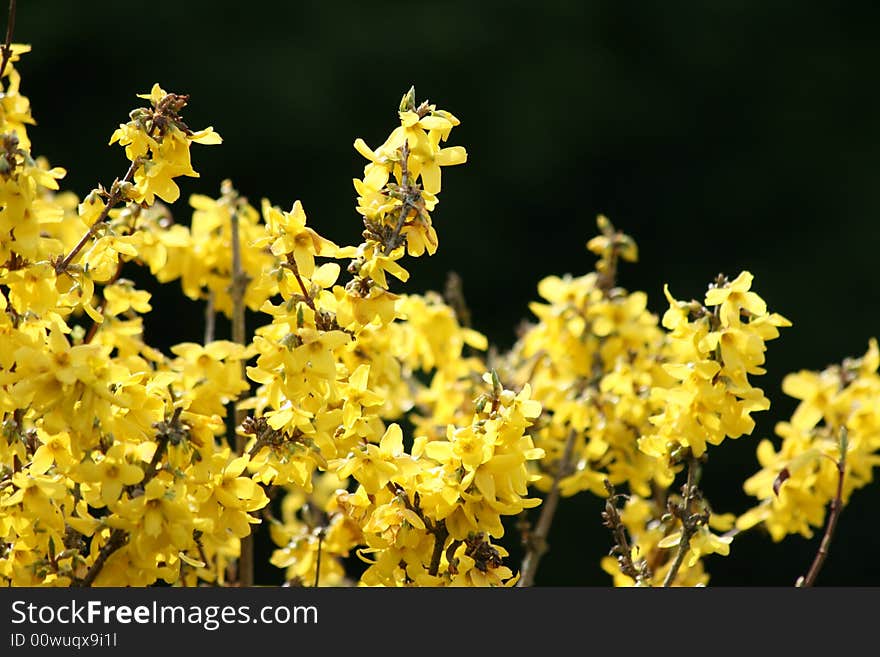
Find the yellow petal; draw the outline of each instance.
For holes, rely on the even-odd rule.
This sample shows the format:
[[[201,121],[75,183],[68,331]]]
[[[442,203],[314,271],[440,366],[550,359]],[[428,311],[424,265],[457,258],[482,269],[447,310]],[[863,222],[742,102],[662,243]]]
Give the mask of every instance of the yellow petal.
[[[216,145],[222,143],[222,138],[218,133],[214,132],[212,127],[208,127],[191,135],[189,139],[194,142],[205,145]]]
[[[665,537],[658,542],[657,547],[662,549],[667,548],[673,547],[679,545],[681,538],[681,533],[682,532],[678,531]]]
[[[387,455],[396,455],[403,452],[403,442],[402,431],[400,427],[397,423],[392,423],[387,429],[380,442],[380,448],[381,452]]]
[[[435,157],[435,161],[441,166],[451,166],[465,163],[467,160],[467,153],[465,148],[460,146],[451,147],[442,149]]]

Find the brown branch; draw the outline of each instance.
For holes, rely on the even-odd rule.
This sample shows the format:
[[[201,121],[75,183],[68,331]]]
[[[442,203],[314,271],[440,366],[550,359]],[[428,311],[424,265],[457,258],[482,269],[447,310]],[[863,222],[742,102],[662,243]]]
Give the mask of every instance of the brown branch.
[[[199,557],[202,562],[207,566],[209,562],[204,550],[204,546],[202,542],[201,538],[203,534],[200,530],[193,530],[193,539],[196,545]]]
[[[442,521],[436,524],[433,532],[435,540],[432,557],[429,569],[429,575],[434,576],[438,575],[446,540],[450,536],[444,521]]]
[[[124,197],[123,188],[125,183],[130,182],[136,170],[142,163],[142,158],[136,158],[131,164],[122,181],[116,180],[111,187],[111,191],[99,216],[69,253],[62,259],[55,263],[54,268],[57,275],[65,272],[73,260],[107,218],[110,212]]]
[[[543,503],[537,526],[526,538],[527,551],[522,563],[520,579],[517,583],[517,587],[528,587],[533,585],[539,562],[549,548],[547,540],[559,500],[559,483],[569,468],[573,447],[577,432],[571,430],[555,474],[551,489]],[[615,234],[609,224],[608,229],[602,232],[613,241],[610,262],[605,271],[600,273],[597,285],[607,298],[616,283],[618,251],[620,247],[613,238]],[[605,372],[601,355],[601,348],[605,342],[605,337],[599,337],[599,347],[593,357],[593,376],[586,382],[588,387],[598,390],[598,385]],[[539,350],[530,369],[527,380],[531,380],[535,375],[537,369],[547,356],[546,352]]]
[[[216,313],[215,310],[214,295],[213,291],[209,290],[206,303],[205,312],[205,317],[204,344],[206,345],[215,340]]]
[[[429,532],[435,532],[435,525],[430,519],[425,516],[418,501],[418,493],[416,493],[416,502],[414,503],[410,500],[404,488],[398,484],[389,481],[386,485],[386,488],[403,502],[405,506],[419,517],[426,526]]]
[[[320,528],[317,535],[318,539],[318,544],[316,562],[316,570],[314,587],[319,587],[321,563],[324,534],[325,532],[324,528]]]
[[[464,295],[462,278],[457,272],[451,271],[448,272],[443,296],[445,301],[452,309],[460,325],[466,328],[472,328],[471,314]]]
[[[121,529],[115,529],[111,534],[107,542],[100,551],[98,556],[92,565],[84,578],[74,585],[78,587],[91,587],[94,582],[102,570],[108,558],[126,543],[126,532]]]
[[[247,278],[242,269],[240,235],[240,222],[237,210],[233,208],[231,212],[232,271],[231,276],[230,294],[233,308],[232,327],[232,340],[239,344],[244,344],[246,338],[244,296],[247,284]]]
[[[7,28],[4,45],[2,47],[2,61],[0,61],[0,78],[2,78],[12,54],[11,44],[14,30],[16,13],[16,0],[10,0],[9,4]]]
[[[400,246],[402,241],[400,236],[410,211],[413,207],[413,201],[409,199],[410,190],[410,186],[408,164],[408,158],[410,153],[408,142],[404,142],[403,146],[400,148],[401,156],[401,180],[399,188],[405,192],[405,197],[402,201],[401,210],[395,228],[383,247],[383,253],[386,254],[390,253]]]
[[[145,472],[143,482],[144,486],[157,474],[160,462],[166,451],[171,438],[174,433],[180,433],[182,429],[180,422],[180,418],[183,408],[179,406],[174,411],[171,419],[167,424],[163,423],[159,423],[160,430],[157,439],[157,446]]]
[[[229,290],[233,306],[232,329],[232,341],[242,345],[247,344],[244,297],[249,278],[242,268],[239,213],[235,205],[237,199],[233,198],[230,210],[232,258],[231,282]],[[237,578],[239,586],[250,587],[254,585],[254,546],[253,533],[249,534],[240,540],[240,553],[237,566]],[[234,444],[237,454],[245,454],[247,438],[236,430],[243,422],[247,413],[234,403],[234,422],[230,432],[230,443]],[[246,363],[241,360],[241,377],[246,380]],[[232,194],[231,184],[224,183],[224,195]]]
[[[683,493],[683,499],[679,511],[680,519],[682,524],[681,535],[676,555],[663,583],[663,587],[670,587],[673,583],[683,562],[686,555],[690,548],[690,540],[695,533],[699,524],[700,515],[691,513],[690,508],[696,496],[697,489],[696,480],[698,465],[696,457],[691,456],[688,462],[688,474]]]
[[[89,344],[96,334],[102,323],[93,320],[92,324],[89,329],[83,340],[82,344]],[[121,258],[121,256],[117,255],[117,268],[112,278],[104,284],[105,287],[114,283],[120,278],[124,264]],[[106,297],[104,297],[97,309],[98,313],[102,315],[106,306]]]
[[[83,339],[83,344],[89,344],[95,336],[100,325],[98,322],[93,320],[92,324]],[[101,304],[97,309],[98,313],[103,314],[105,303],[103,300]]]
[[[605,510],[601,515],[604,526],[611,530],[615,542],[609,554],[616,557],[622,573],[634,580],[637,584],[650,582],[652,576],[646,560],[642,559],[638,566],[632,561],[632,548],[627,537],[626,528],[615,504],[618,498],[626,498],[625,495],[617,494],[615,489],[608,479],[604,479],[604,484],[609,495],[606,501]]]
[[[571,430],[564,448],[564,452],[558,464],[551,489],[542,505],[542,509],[536,528],[529,533],[527,541],[527,551],[522,563],[520,579],[517,583],[517,587],[529,587],[533,585],[539,562],[549,548],[547,540],[560,497],[559,484],[568,471],[574,444],[577,434],[576,430]]]
[[[465,542],[457,539],[450,542],[449,546],[446,549],[446,556],[448,564],[448,572],[452,574],[457,574],[458,572],[457,566],[458,562],[454,555],[459,546]]]
[[[836,494],[831,503],[826,529],[814,560],[806,576],[802,576],[796,583],[796,587],[812,587],[828,555],[830,546],[843,506],[842,500],[846,466],[846,455],[848,444],[847,430],[844,426],[841,430],[840,445],[840,458],[837,462],[838,478]]]
[[[301,290],[305,302],[313,312],[317,315],[318,311],[310,293],[307,289],[298,269],[295,259],[292,254],[288,254],[287,261],[284,266],[292,271]]]
[[[116,179],[112,185],[109,194],[102,190],[102,194],[107,196],[104,208],[97,219],[93,223],[67,256],[63,258],[55,260],[53,264],[56,274],[60,274],[66,271],[76,256],[94,234],[99,226],[107,219],[111,210],[126,197],[126,190],[139,167],[145,162],[150,160],[152,156],[152,147],[151,154],[135,158],[122,180]],[[149,128],[145,130],[148,139],[156,136],[161,137],[170,126],[175,126],[189,136],[193,134],[177,113],[187,104],[189,96],[169,93],[158,103],[152,111],[147,109]]]

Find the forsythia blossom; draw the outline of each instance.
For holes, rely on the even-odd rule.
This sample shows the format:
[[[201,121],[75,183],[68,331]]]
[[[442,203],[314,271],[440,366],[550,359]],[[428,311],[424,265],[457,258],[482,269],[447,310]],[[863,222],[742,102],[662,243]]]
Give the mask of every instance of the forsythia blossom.
[[[880,463],[880,404],[880,377],[877,372],[880,358],[876,339],[871,339],[866,355],[857,359],[850,359],[819,372],[803,371],[788,375],[783,382],[783,391],[800,401],[790,420],[777,425],[776,432],[783,441],[777,450],[770,440],[762,440],[757,449],[757,456],[762,469],[745,482],[744,490],[761,502],[737,519],[737,526],[744,531],[762,522],[775,541],[781,541],[787,534],[797,533],[809,538],[824,521],[828,504],[836,498],[839,484],[842,505],[847,503],[853,491],[872,482],[874,467]]]
[[[768,314],[764,301],[750,289],[753,276],[748,272],[743,272],[732,282],[721,276],[705,295],[705,305],[676,301],[665,288],[670,307],[663,317],[663,326],[670,330],[669,361],[662,367],[673,379],[672,385],[658,386],[651,391],[663,411],[650,419],[656,429],[640,440],[641,449],[652,456],[668,457],[681,447],[689,448],[694,457],[701,457],[709,444],[718,445],[726,438],[735,438],[752,432],[755,425],[750,413],[769,408],[769,402],[760,389],[752,387],[748,379],[748,374],[763,374],[765,342],[779,336],[777,328],[791,323],[779,314]]]
[[[510,350],[502,353],[472,326],[460,287],[417,295],[407,292],[406,258],[436,253],[439,243],[433,217],[448,167],[467,162],[465,147],[447,144],[459,118],[406,92],[389,138],[373,150],[358,138],[353,148],[368,161],[355,185],[363,241],[339,245],[318,233],[300,200],[283,209],[265,198],[253,204],[225,179],[217,197],[193,193],[189,221],[175,222],[168,206],[180,199],[180,177],[197,177],[189,147],[222,143],[214,129],[192,130],[182,118],[190,97],[165,91],[157,83],[109,139],[124,148],[129,170],[107,188],[100,184],[82,198],[59,189],[66,172],[33,155],[26,127],[34,123],[16,66],[27,47],[14,45],[2,75],[0,101],[0,585],[51,586],[245,585],[254,531],[265,526],[275,547],[270,559],[291,586],[511,586],[532,581],[535,555],[546,549],[547,522],[529,523],[530,513],[552,513],[557,499],[588,491],[606,498],[605,524],[614,532],[612,554],[600,563],[616,585],[706,585],[705,556],[729,553],[734,533],[762,524],[776,540],[821,526],[827,504],[870,482],[880,444],[880,356],[874,340],[865,356],[819,372],[801,372],[785,378],[784,391],[801,401],[790,421],[778,424],[781,447],[762,440],[757,450],[762,469],[744,484],[759,504],[739,517],[715,513],[700,489],[702,465],[716,446],[754,431],[752,414],[770,403],[749,378],[764,373],[766,343],[791,324],[751,289],[752,274],[717,278],[701,301],[679,302],[665,289],[669,307],[658,321],[646,293],[619,286],[618,267],[639,257],[636,243],[601,215],[587,249],[599,259],[586,275],[549,275],[539,282],[531,320]],[[139,266],[207,307],[204,340],[175,343],[166,353],[145,341],[144,315],[165,308],[127,272]],[[520,572],[502,544],[515,520],[528,555]],[[214,336],[217,313],[232,319],[232,340]],[[245,308],[260,320],[251,335],[245,333]]]

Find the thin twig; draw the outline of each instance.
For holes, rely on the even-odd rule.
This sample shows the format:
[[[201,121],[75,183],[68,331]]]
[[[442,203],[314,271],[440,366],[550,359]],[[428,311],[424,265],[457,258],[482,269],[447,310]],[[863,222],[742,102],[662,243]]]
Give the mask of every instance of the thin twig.
[[[83,339],[83,344],[89,344],[95,336],[98,330],[103,324],[93,320],[88,332]],[[119,280],[123,267],[123,263],[121,256],[117,255],[117,269],[111,279],[104,284],[105,288]],[[106,307],[106,297],[105,295],[96,311],[103,316],[104,311]]]
[[[110,194],[101,213],[69,253],[62,259],[56,263],[54,268],[57,275],[67,270],[73,260],[107,218],[111,210],[123,199],[124,195],[122,191],[124,187],[123,183],[127,183],[131,181],[137,169],[142,163],[142,158],[136,158],[132,163],[121,181],[115,181],[111,188]]]
[[[543,503],[537,526],[529,535],[527,552],[523,560],[520,578],[517,583],[517,587],[529,587],[533,585],[539,562],[549,548],[547,540],[560,497],[559,484],[567,472],[569,467],[574,444],[577,434],[576,430],[571,430],[564,448],[564,453],[558,464],[551,489]]]
[[[111,210],[126,197],[126,189],[137,171],[145,162],[150,160],[153,155],[145,155],[135,158],[121,181],[117,179],[113,183],[107,196],[105,204],[99,216],[92,224],[67,256],[54,262],[55,273],[59,275],[67,270],[72,261],[107,218]],[[179,109],[186,105],[188,95],[167,94],[155,107],[150,120],[150,126],[145,135],[149,140],[155,136],[161,136],[171,123],[189,135],[192,133],[181,120],[177,113]]]
[[[432,557],[429,569],[429,575],[434,576],[438,575],[446,540],[449,535],[445,522],[440,522],[436,524],[433,532],[435,540]]]
[[[632,556],[633,550],[627,537],[626,528],[616,506],[618,497],[626,499],[625,495],[618,494],[609,480],[605,478],[604,483],[609,496],[606,501],[605,510],[602,514],[603,525],[611,530],[614,540],[614,545],[610,553],[612,556],[616,556],[621,572],[638,584],[651,581],[652,576],[647,562],[643,558],[637,566],[633,561]]]
[[[696,476],[698,465],[696,457],[692,456],[688,462],[688,473],[682,503],[680,509],[680,519],[682,524],[681,535],[676,555],[663,583],[663,587],[671,587],[690,547],[690,541],[697,528],[696,516],[691,514],[690,507],[696,495]]]
[[[83,579],[74,585],[81,587],[91,587],[94,582],[102,570],[108,558],[125,544],[126,540],[126,532],[121,529],[115,529],[111,534],[107,542],[100,551],[98,556]]]
[[[443,296],[445,301],[453,310],[460,325],[465,328],[472,328],[471,314],[464,295],[462,278],[457,272],[451,271],[448,272]]]
[[[302,293],[305,302],[313,312],[317,315],[318,312],[316,306],[312,297],[305,285],[299,271],[298,266],[292,254],[288,254],[287,259],[286,268],[290,269],[294,275]]]
[[[143,481],[145,485],[157,474],[160,462],[166,451],[173,432],[180,431],[180,418],[183,408],[179,405],[174,411],[170,421],[158,435],[157,446],[145,472]]]
[[[0,78],[2,78],[12,54],[11,44],[14,30],[16,13],[16,0],[10,0],[9,5],[7,28],[5,40],[2,50],[2,61],[0,61]]]
[[[848,444],[847,431],[845,427],[841,429],[840,447],[841,457],[837,462],[838,478],[835,500],[832,500],[825,532],[814,560],[806,576],[802,576],[795,585],[799,587],[812,587],[828,555],[830,546],[843,506],[842,500],[846,466],[846,455]]]
[[[318,532],[318,544],[316,562],[316,570],[314,587],[319,587],[322,552],[324,535],[324,530],[322,527]]]
[[[740,534],[744,530],[734,527],[720,535],[723,538],[733,538]]]
[[[216,316],[214,298],[214,292],[210,289],[208,292],[205,310],[205,319],[204,344],[206,345],[215,340]]]
[[[100,325],[98,322],[93,320],[92,324],[83,339],[82,344],[89,344],[95,336]],[[103,300],[99,307],[96,309],[99,314],[103,314],[105,303]]]
[[[209,561],[206,555],[203,544],[201,538],[203,533],[199,530],[194,530],[193,535],[193,539],[196,545],[199,557],[205,568],[208,568]]]
[[[410,500],[408,495],[404,489],[398,484],[389,481],[386,485],[387,489],[404,503],[405,507],[417,515],[422,520],[429,532],[435,532],[435,527],[432,521],[425,516],[418,502],[414,503]],[[418,492],[416,496],[418,499]]]
[[[410,152],[408,142],[405,142],[401,148],[401,180],[399,188],[403,190],[406,196],[402,199],[402,203],[399,216],[392,234],[384,245],[382,253],[387,254],[392,252],[402,244],[401,234],[410,211],[413,209],[413,201],[409,199],[410,188],[410,176],[408,168],[408,159]]]
[[[233,313],[232,322],[232,342],[246,345],[246,333],[244,297],[249,278],[242,269],[239,213],[234,201],[230,209],[232,264],[230,292]],[[240,587],[250,587],[254,585],[254,548],[253,533],[249,534],[240,540],[240,553],[237,568],[237,579]],[[245,454],[247,438],[236,430],[245,419],[246,412],[235,403],[234,408],[234,423],[231,429],[230,442],[234,444],[237,454]],[[246,372],[246,362],[241,360],[241,375],[245,380]],[[231,187],[225,193],[231,192]]]

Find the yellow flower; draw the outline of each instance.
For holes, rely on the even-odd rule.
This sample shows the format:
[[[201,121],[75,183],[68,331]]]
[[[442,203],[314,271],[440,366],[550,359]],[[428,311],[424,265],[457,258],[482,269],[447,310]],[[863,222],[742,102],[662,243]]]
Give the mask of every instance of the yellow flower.
[[[348,454],[345,458],[331,461],[329,465],[335,470],[336,476],[342,479],[351,476],[361,483],[367,493],[375,493],[384,487],[398,471],[396,460],[403,453],[402,430],[398,424],[392,423],[387,428],[378,445],[367,443],[362,444]]]
[[[106,315],[115,316],[124,313],[130,309],[138,313],[148,313],[152,308],[149,302],[151,296],[149,292],[135,289],[130,281],[120,280],[113,284],[106,286],[103,290],[105,301],[103,311]]]
[[[743,271],[734,280],[723,286],[710,288],[705,297],[706,306],[721,306],[720,317],[724,326],[739,326],[742,311],[746,311],[749,316],[761,316],[766,314],[767,310],[766,303],[755,293],[749,290],[754,276],[749,271]]]
[[[150,100],[152,107],[134,111],[132,121],[122,125],[111,135],[110,144],[118,142],[125,147],[126,155],[135,167],[133,201],[152,205],[156,196],[171,204],[178,199],[180,191],[173,179],[180,176],[198,177],[198,173],[192,168],[189,148],[191,143],[218,144],[223,140],[210,128],[194,132],[183,124],[178,113],[186,104],[187,97],[165,92],[158,84],[154,84],[150,93],[137,96]]]
[[[97,499],[90,500],[91,504],[98,507],[110,505],[119,500],[125,486],[130,486],[138,483],[144,478],[144,472],[140,467],[128,462],[125,456],[126,449],[124,444],[116,443],[103,455],[99,455],[95,461],[87,461],[80,464],[77,469],[76,477],[82,481],[96,486],[100,490]]]
[[[71,452],[70,435],[66,432],[51,435],[40,429],[36,432],[42,444],[35,452],[32,461],[30,471],[34,474],[45,474],[54,463],[57,472],[66,472],[75,461]]]
[[[300,201],[296,201],[290,212],[284,212],[271,205],[268,200],[264,200],[262,210],[268,235],[254,242],[257,247],[269,244],[271,253],[276,256],[292,255],[300,275],[306,277],[311,277],[315,268],[314,256],[334,256],[338,248],[333,242],[322,237],[306,225],[306,216]]]
[[[384,400],[382,396],[370,391],[367,387],[370,369],[369,364],[361,364],[349,377],[347,390],[343,407],[343,422],[346,427],[351,427],[360,416],[364,407],[374,407],[382,404]]]

